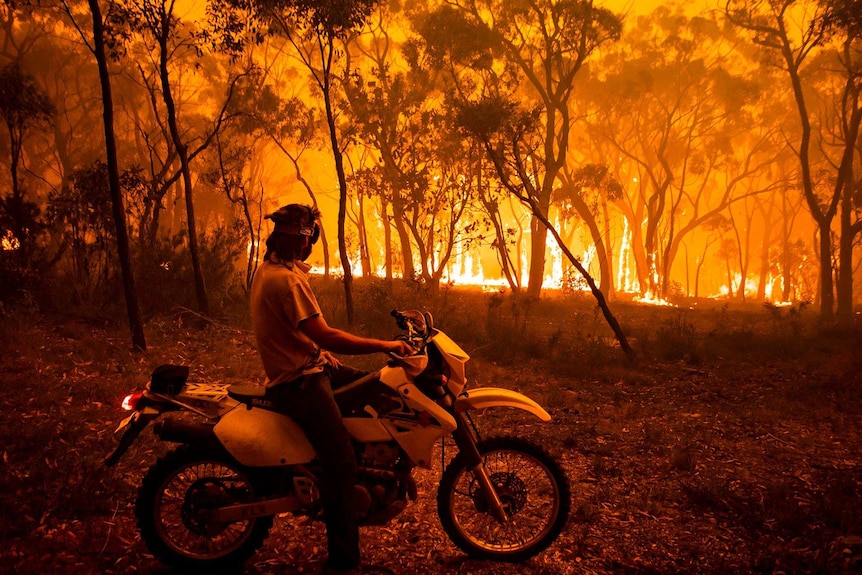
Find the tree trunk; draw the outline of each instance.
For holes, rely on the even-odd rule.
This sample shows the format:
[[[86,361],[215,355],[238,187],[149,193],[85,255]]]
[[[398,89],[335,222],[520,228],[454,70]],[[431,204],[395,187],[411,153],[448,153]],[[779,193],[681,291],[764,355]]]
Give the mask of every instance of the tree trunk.
[[[798,155],[800,162],[803,193],[811,213],[818,225],[819,233],[819,250],[820,266],[819,281],[820,303],[820,317],[827,320],[833,318],[834,308],[834,301],[832,271],[831,222],[834,216],[833,202],[825,211],[820,207],[820,201],[815,193],[810,163],[811,126],[798,66],[794,61],[794,56],[785,37],[782,53],[787,63],[802,128]]]
[[[373,273],[368,246],[367,230],[364,211],[364,203],[362,195],[358,196],[357,234],[359,246],[360,260],[363,277],[371,277]]]
[[[381,195],[381,215],[384,228],[384,257],[385,279],[390,282],[393,278],[392,238],[391,227],[391,219],[388,213],[388,203],[383,195]]]
[[[636,217],[630,220],[631,239],[630,244],[631,253],[635,261],[635,271],[638,281],[638,289],[639,295],[643,296],[647,294],[649,287],[650,268],[649,259],[644,245],[643,232],[639,218]]]
[[[616,288],[613,270],[614,261],[613,256],[614,247],[611,240],[610,219],[608,207],[609,201],[605,197],[602,202],[603,218],[603,227],[602,244],[605,250],[605,254],[604,258],[600,263],[606,267],[609,275],[609,280],[607,287],[602,283],[603,292],[608,300],[612,300],[616,298]]]
[[[837,318],[841,321],[851,321],[853,314],[853,241],[855,237],[851,217],[854,212],[852,200],[853,187],[848,180],[845,185],[840,216],[839,264],[838,269],[837,292]]]
[[[786,194],[782,194],[782,215],[781,219],[782,225],[782,250],[781,259],[782,281],[782,301],[786,302],[791,301],[792,287],[791,262],[791,219],[788,213],[788,204]]]
[[[819,238],[819,250],[820,268],[819,281],[820,307],[820,314],[821,318],[828,320],[833,318],[834,310],[834,292],[832,270],[832,254],[830,220],[818,222]]]
[[[104,33],[101,12],[98,0],[88,0],[93,19],[94,53],[97,61],[103,100],[103,119],[105,135],[106,151],[113,218],[116,230],[117,246],[125,297],[128,319],[133,345],[136,349],[145,350],[147,346],[137,297],[132,268],[124,205],[121,191],[114,126],[112,93],[105,49]]]
[[[290,159],[294,166],[296,180],[303,184],[310,198],[312,207],[318,210],[318,205],[315,194],[311,186],[303,174],[300,168],[298,157],[291,154],[278,142],[276,143],[285,155]],[[330,276],[330,259],[328,242],[326,236],[325,228],[320,221],[320,242],[323,251],[324,265],[324,278],[328,280]]]
[[[402,257],[402,279],[407,280],[412,279],[415,274],[415,268],[413,264],[413,257],[409,233],[405,226],[405,216],[401,202],[397,200],[392,202],[393,212],[396,231],[399,237],[400,246]]]
[[[325,78],[322,88],[331,146],[335,163],[337,177],[339,185],[338,238],[339,253],[343,272],[343,280],[345,295],[345,307],[348,325],[354,325],[355,317],[353,295],[353,279],[351,265],[347,252],[345,229],[346,217],[346,207],[348,199],[348,191],[343,162],[343,157],[339,145],[334,115],[332,107],[330,85],[331,72],[327,64],[324,74]]]
[[[544,278],[545,258],[545,253],[547,245],[547,229],[537,217],[533,216],[530,223],[531,241],[531,245],[529,267],[528,284],[526,293],[529,298],[537,298],[540,296]]]
[[[602,234],[602,232],[595,218],[587,205],[578,194],[571,194],[572,200],[572,204],[581,218],[587,225],[591,235],[596,251],[596,255],[600,269],[600,288],[605,297],[609,299],[613,293],[613,284],[612,275],[610,267],[610,259],[607,255],[607,251]]]
[[[160,76],[162,87],[163,99],[165,103],[169,128],[174,145],[180,159],[186,209],[189,249],[192,262],[195,286],[199,312],[205,315],[209,314],[208,300],[200,260],[194,208],[192,180],[187,148],[181,137],[178,126],[176,108],[172,95],[167,64],[169,54],[167,40],[170,34],[170,14],[163,14],[158,40],[160,45]]]
[[[766,289],[770,266],[769,255],[769,248],[771,244],[773,215],[775,203],[774,194],[768,203],[768,210],[761,210],[763,217],[763,227],[764,233],[761,239],[759,283],[756,296],[758,301],[764,301],[766,298]]]
[[[490,219],[494,228],[495,234],[495,240],[494,244],[496,249],[497,255],[503,274],[513,293],[518,294],[521,290],[517,267],[513,263],[509,254],[506,236],[500,219],[499,210],[494,202],[488,201],[482,196],[481,200]]]

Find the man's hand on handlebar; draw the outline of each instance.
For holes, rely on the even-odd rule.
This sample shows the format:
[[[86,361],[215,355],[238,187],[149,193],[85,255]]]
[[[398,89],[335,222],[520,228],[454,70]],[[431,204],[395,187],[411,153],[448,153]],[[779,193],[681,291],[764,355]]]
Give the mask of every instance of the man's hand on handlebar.
[[[400,340],[395,340],[387,342],[389,344],[385,352],[403,357],[412,355],[414,351],[413,347],[409,345],[406,341]]]

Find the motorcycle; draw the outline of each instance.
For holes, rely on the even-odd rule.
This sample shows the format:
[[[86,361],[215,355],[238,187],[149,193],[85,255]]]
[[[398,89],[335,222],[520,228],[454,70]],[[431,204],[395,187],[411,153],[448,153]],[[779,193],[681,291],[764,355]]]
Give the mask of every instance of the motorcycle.
[[[395,518],[418,493],[411,471],[416,467],[431,468],[435,444],[451,435],[458,453],[445,465],[436,494],[437,511],[444,531],[457,547],[473,557],[516,562],[532,557],[550,546],[563,530],[570,511],[570,484],[559,463],[543,447],[513,434],[482,438],[470,415],[474,411],[503,406],[524,410],[547,422],[552,418],[538,403],[517,392],[491,386],[467,390],[465,366],[470,356],[434,324],[430,313],[392,311],[393,316],[416,353],[403,357],[392,354],[384,367],[334,391],[356,449],[359,471],[354,496],[360,525],[383,525]],[[287,513],[323,520],[316,478],[320,472],[313,449],[296,422],[274,410],[263,387],[188,382],[188,367],[167,365],[157,368],[145,390],[125,397],[122,407],[132,412],[114,431],[121,438],[104,463],[113,467],[151,422],[159,440],[180,444],[157,461],[145,475],[137,492],[135,511],[139,533],[150,552],[167,565],[205,570],[246,561],[261,547],[272,526],[274,516]]]

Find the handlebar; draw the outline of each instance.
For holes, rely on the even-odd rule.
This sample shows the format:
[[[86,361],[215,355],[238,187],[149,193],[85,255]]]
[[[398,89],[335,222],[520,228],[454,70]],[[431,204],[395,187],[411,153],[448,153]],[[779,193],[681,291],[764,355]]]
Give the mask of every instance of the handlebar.
[[[423,338],[427,338],[431,333],[433,329],[433,320],[431,314],[427,312],[423,313],[417,310],[409,310],[403,311],[395,310],[391,310],[390,314],[396,321],[397,326],[411,334],[415,331]]]
[[[423,313],[416,310],[409,310],[403,311],[395,310],[391,310],[390,314],[396,321],[397,326],[408,333],[400,335],[396,338],[406,342],[414,349],[414,352],[421,352],[432,333],[433,327],[433,321],[430,313]]]

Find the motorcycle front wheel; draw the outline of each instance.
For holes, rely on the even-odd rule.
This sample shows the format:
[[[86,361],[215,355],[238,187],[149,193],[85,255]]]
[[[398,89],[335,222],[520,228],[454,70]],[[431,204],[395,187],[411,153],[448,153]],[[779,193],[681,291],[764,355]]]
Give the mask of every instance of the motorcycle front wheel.
[[[139,487],[135,510],[141,536],[147,547],[159,560],[168,565],[206,571],[224,569],[226,565],[238,565],[252,556],[265,540],[273,523],[271,516],[224,524],[214,522],[208,518],[208,511],[227,504],[247,502],[260,495],[260,482],[254,481],[249,472],[222,451],[182,445],[166,455],[150,468]]]
[[[501,522],[492,514],[485,495],[468,466],[466,454],[461,453],[453,459],[444,471],[437,495],[438,512],[444,531],[459,548],[474,557],[514,562],[525,560],[544,550],[558,537],[565,525],[570,511],[571,497],[568,480],[557,461],[541,447],[523,439],[507,436],[490,438],[476,444],[486,469],[507,514],[507,521]]]

